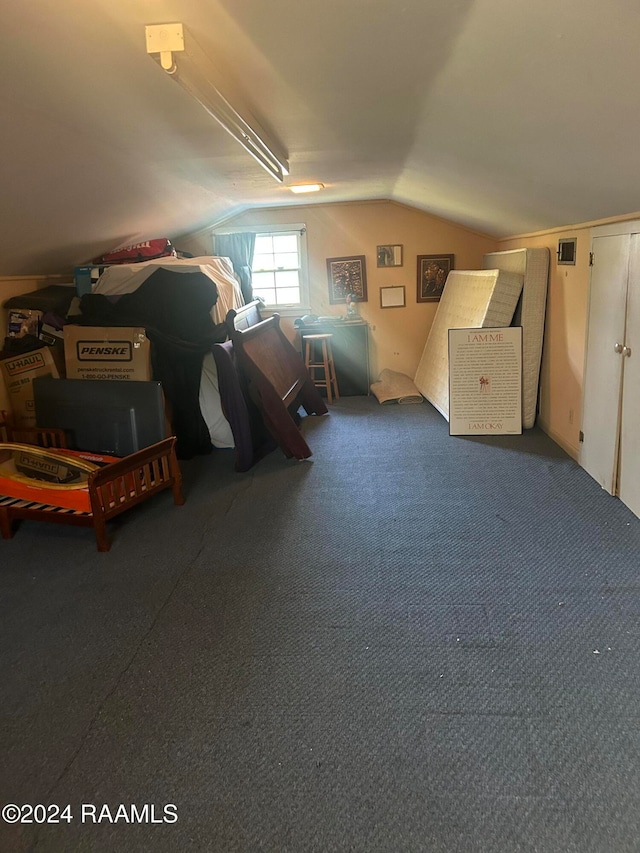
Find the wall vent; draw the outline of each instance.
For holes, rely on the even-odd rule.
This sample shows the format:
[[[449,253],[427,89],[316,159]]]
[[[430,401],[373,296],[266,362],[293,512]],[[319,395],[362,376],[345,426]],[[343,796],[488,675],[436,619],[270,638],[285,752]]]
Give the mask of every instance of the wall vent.
[[[576,254],[577,238],[559,239],[557,255],[558,257],[558,264],[575,265],[576,263]]]

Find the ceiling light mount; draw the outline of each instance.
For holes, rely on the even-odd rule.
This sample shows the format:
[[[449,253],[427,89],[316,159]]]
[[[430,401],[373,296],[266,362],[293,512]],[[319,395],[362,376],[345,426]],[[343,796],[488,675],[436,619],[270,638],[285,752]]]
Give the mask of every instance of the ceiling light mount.
[[[183,27],[181,23],[145,26],[147,54],[159,54],[160,64],[167,74],[195,99],[269,174],[281,183],[289,172],[288,157],[280,146],[258,123],[228,80],[223,82],[219,73],[194,40],[190,38],[187,51],[185,44]],[[179,61],[174,57],[174,53],[180,53]]]
[[[178,70],[173,58],[173,52],[181,52],[185,51],[183,26],[180,22],[171,24],[151,25],[145,27],[147,54],[159,54],[161,67],[168,73],[173,74]]]

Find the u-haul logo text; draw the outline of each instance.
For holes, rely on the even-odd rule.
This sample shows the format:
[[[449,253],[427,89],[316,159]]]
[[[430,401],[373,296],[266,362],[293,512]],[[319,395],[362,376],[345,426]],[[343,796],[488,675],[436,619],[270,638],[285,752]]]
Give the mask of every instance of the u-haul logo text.
[[[130,362],[133,358],[131,341],[111,341],[107,343],[101,343],[93,341],[78,341],[76,345],[77,357],[79,361],[107,361]]]
[[[31,471],[41,473],[52,477],[61,481],[67,478],[69,471],[68,467],[36,457],[30,454],[21,454],[16,464]]]
[[[9,376],[15,376],[45,366],[44,358],[41,353],[35,352],[18,359],[13,359],[4,363],[4,368]]]

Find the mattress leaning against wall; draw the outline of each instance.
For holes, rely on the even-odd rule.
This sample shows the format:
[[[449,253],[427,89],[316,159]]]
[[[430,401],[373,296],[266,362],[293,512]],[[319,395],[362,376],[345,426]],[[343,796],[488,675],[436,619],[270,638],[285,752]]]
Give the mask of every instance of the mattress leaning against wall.
[[[506,326],[510,325],[523,285],[523,275],[493,269],[478,271],[453,271],[449,273],[414,380],[418,389],[447,420],[449,419],[449,383],[448,330],[454,328],[484,328]]]
[[[523,330],[522,379],[522,416],[523,428],[528,429],[533,427],[536,420],[547,295],[550,254],[548,248],[534,248],[513,250],[484,254],[483,261],[483,269],[497,269],[523,275],[523,287],[521,296],[511,325],[521,325]]]

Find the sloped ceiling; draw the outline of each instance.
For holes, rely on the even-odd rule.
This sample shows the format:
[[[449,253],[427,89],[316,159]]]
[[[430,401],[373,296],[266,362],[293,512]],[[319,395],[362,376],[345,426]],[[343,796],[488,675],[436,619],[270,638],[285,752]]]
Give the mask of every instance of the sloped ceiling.
[[[0,60],[2,249],[0,275],[63,272],[119,245],[162,236],[175,237],[222,220],[248,207],[298,204],[301,200],[271,178],[146,54],[144,26],[156,23],[183,22],[187,35],[216,63],[220,76],[241,91],[254,114],[288,152],[292,171],[285,184],[321,181],[327,188],[307,203],[386,198],[406,203],[498,237],[629,213],[640,210],[640,159],[637,154],[640,125],[640,5],[634,0],[446,0],[296,0],[40,0],[5,4]]]

